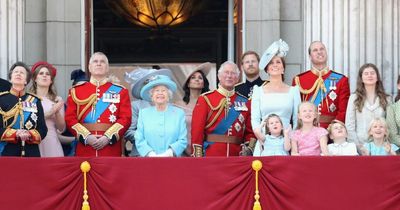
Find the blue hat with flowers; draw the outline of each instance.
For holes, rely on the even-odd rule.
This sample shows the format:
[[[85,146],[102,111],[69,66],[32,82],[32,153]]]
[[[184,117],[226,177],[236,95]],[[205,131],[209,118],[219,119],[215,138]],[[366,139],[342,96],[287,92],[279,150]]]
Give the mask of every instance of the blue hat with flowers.
[[[157,86],[162,85],[166,86],[167,88],[173,92],[174,92],[177,90],[177,86],[175,82],[170,79],[171,78],[165,75],[155,75],[153,76],[148,78],[144,83],[145,84],[141,90],[140,93],[141,98],[147,101],[151,102],[151,97],[149,91],[153,88]]]
[[[88,79],[85,72],[81,69],[76,69],[71,72],[71,80],[73,80],[73,84],[75,84],[82,81],[88,81]]]
[[[259,63],[259,69],[264,70],[265,68],[272,59],[274,56],[285,57],[287,54],[289,50],[289,47],[287,43],[281,39],[277,41],[276,41],[269,46],[262,56]]]
[[[138,68],[128,73],[126,71],[125,76],[125,81],[131,84],[131,93],[134,98],[138,99],[142,99],[140,95],[140,92],[144,85],[145,81],[151,77],[153,77],[156,75],[165,75],[171,77],[172,77],[172,72],[168,69],[158,69],[160,70],[152,69],[139,68],[141,67]]]

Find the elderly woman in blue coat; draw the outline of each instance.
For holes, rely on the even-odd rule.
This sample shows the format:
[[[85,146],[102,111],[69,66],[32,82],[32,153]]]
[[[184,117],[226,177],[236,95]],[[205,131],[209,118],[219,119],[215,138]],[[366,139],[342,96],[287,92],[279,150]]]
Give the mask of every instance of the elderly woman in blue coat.
[[[156,75],[148,79],[148,83],[141,90],[140,95],[143,99],[153,103],[154,105],[140,110],[138,118],[137,130],[134,136],[135,138],[135,143],[140,156],[155,157],[168,157],[181,156],[187,145],[187,131],[185,121],[185,115],[183,110],[172,105],[169,102],[177,88],[176,84],[167,76],[163,75]]]

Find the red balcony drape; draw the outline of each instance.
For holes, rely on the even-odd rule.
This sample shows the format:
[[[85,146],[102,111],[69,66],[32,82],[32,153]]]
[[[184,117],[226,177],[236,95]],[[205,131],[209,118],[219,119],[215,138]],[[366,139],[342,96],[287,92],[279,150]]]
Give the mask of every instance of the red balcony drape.
[[[254,198],[255,172],[251,169],[252,157],[224,158],[12,158],[0,157],[0,208],[9,210],[50,209],[64,210],[81,209],[83,190],[83,178],[79,163],[88,160],[92,167],[88,175],[88,185],[89,203],[92,210],[128,209],[149,210],[155,209],[170,210],[225,210],[252,209]],[[359,210],[373,210],[400,209],[400,157],[261,157],[263,167],[259,175],[261,202],[263,210],[288,210],[292,209],[321,210]]]

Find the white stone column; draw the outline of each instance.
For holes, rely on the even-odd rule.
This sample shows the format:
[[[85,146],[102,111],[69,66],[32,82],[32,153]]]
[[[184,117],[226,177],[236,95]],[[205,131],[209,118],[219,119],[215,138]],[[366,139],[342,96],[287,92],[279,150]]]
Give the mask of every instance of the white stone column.
[[[262,56],[262,54],[267,48],[270,44],[277,40],[281,37],[280,22],[280,0],[247,0],[244,7],[246,16],[245,25],[245,44],[243,51],[251,50],[255,51]],[[267,77],[264,71],[261,71],[261,76],[264,80]]]
[[[23,0],[1,0],[0,3],[0,77],[7,78],[7,72],[11,65],[17,61],[23,61],[23,46],[24,30],[23,26],[24,14]]]
[[[347,0],[303,0],[304,12],[304,46],[306,50],[312,40],[320,40],[325,43],[328,50],[329,58],[328,62],[331,68],[348,76],[350,80],[350,85],[351,91],[355,90],[357,75],[360,66],[366,63],[374,63],[379,68],[386,92],[392,94],[397,93],[397,79],[399,72],[399,22],[400,24],[399,13],[400,7],[399,0]],[[308,54],[304,54],[304,59],[305,69],[310,69],[310,64]]]
[[[24,23],[26,35],[24,41],[25,49],[24,54],[27,65],[32,65],[36,62],[42,60],[46,61],[54,65],[58,69],[55,83],[58,94],[65,99],[67,95],[67,91],[71,87],[70,72],[75,69],[80,68],[81,64],[81,23],[81,8],[81,0],[24,0],[26,5],[26,17]]]

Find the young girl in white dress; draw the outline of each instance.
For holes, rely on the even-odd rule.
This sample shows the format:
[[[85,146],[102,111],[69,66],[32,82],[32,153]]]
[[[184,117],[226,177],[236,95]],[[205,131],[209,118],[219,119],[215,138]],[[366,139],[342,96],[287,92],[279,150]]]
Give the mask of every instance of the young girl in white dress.
[[[263,128],[265,125],[265,136],[257,141],[253,154],[253,156],[280,156],[289,155],[288,151],[292,148],[291,147],[290,140],[288,134],[290,130],[290,127],[284,130],[283,126],[282,121],[278,115],[274,114],[269,114],[262,124]]]
[[[347,130],[344,123],[338,120],[333,120],[328,127],[328,134],[333,143],[329,144],[328,147],[328,151],[329,155],[336,156],[353,156],[358,155],[357,151],[356,144],[351,142],[347,142],[347,134],[348,136]]]

